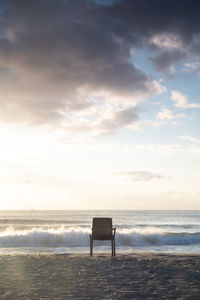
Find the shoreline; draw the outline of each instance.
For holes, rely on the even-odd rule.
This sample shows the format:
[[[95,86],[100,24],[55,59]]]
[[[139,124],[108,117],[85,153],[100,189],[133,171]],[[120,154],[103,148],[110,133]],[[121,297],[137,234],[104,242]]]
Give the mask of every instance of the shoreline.
[[[49,253],[6,255],[0,256],[0,299],[74,299],[72,300],[80,299],[155,299],[199,299],[200,291],[200,254],[158,253],[148,253],[137,253],[127,254],[119,253],[114,257],[107,253],[97,253],[92,257],[87,254],[55,254]]]
[[[88,257],[92,258],[97,257],[110,257],[114,259],[114,258],[119,257],[121,258],[126,257],[147,256],[174,256],[197,257],[195,256],[200,257],[200,253],[178,252],[147,252],[149,251],[143,252],[116,252],[116,256],[111,257],[111,251],[107,251],[103,252],[94,251],[93,255],[94,256],[90,257],[89,249],[88,252],[75,252],[67,253],[69,252],[63,253],[64,252],[59,253],[53,252],[44,252],[46,251],[27,253],[11,253],[1,254],[0,252],[0,258],[6,256],[13,256],[11,257],[20,256],[34,256],[32,257],[39,256],[52,256],[69,257],[67,256],[74,257],[79,257],[81,258]]]

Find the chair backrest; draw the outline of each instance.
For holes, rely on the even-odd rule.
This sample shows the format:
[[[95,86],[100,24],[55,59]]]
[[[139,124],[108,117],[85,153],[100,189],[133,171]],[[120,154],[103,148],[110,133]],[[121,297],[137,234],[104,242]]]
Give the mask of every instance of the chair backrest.
[[[93,238],[101,239],[106,238],[112,237],[112,218],[93,218],[92,234]]]

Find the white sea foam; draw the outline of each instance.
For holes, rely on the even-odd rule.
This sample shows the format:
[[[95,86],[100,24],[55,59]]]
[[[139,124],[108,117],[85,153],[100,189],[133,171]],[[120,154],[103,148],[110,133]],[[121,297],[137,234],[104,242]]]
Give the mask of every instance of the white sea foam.
[[[18,230],[11,228],[13,227],[8,228],[4,231],[0,232],[0,248],[7,247],[84,247],[88,246],[89,242],[89,236],[90,228],[67,228],[62,226],[59,228],[49,228],[49,229],[45,227],[28,229],[26,230]],[[163,232],[159,229],[152,228],[146,229],[139,229],[134,227],[129,229],[118,229],[116,235],[116,241],[117,245],[122,246],[128,246],[135,247],[142,246],[165,245],[200,245],[200,232],[192,233],[183,233]],[[103,245],[108,242],[100,242],[96,244]]]

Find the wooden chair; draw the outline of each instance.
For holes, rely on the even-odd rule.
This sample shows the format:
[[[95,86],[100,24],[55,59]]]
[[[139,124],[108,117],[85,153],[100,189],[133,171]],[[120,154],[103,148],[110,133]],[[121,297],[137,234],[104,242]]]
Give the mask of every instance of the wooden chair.
[[[93,233],[89,235],[90,237],[90,256],[94,255],[93,254],[93,240],[109,240],[111,241],[112,251],[112,256],[114,256],[116,255],[115,248],[115,236],[116,228],[113,228],[112,225],[112,218],[93,218],[92,232]]]

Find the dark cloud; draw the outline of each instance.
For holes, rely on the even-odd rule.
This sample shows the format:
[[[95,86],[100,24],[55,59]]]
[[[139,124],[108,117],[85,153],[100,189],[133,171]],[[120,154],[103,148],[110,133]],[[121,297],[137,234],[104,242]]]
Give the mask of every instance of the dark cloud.
[[[127,96],[136,95],[141,93],[142,90],[143,94],[150,93],[151,88],[153,85],[152,80],[148,79],[143,72],[136,68],[132,64],[126,63],[121,64],[115,64],[111,67],[105,68],[95,76],[95,80],[94,85],[97,87],[103,87],[107,89],[111,92],[115,94],[122,94],[123,97]],[[90,81],[93,82],[93,80]]]
[[[120,22],[116,22],[118,26],[110,25],[117,35],[118,34],[124,40],[135,47],[144,47],[149,45],[150,49],[155,51],[159,49],[163,50],[160,42],[157,46],[152,44],[152,37],[162,35],[166,35],[166,39],[173,40],[176,36],[179,41],[179,46],[175,49],[168,47],[167,51],[157,51],[151,59],[150,59],[158,71],[162,71],[168,75],[172,75],[173,64],[188,56],[195,55],[199,57],[200,53],[199,49],[200,25],[200,2],[193,0],[182,0],[184,1],[172,0],[165,1],[153,0],[149,1],[143,0],[129,0],[125,1],[119,1],[111,7],[105,8],[104,9],[105,14],[112,16],[112,20],[120,20]],[[163,43],[164,49],[167,43]]]
[[[200,24],[199,20],[200,14],[200,2],[193,0],[185,0],[181,1],[175,0],[162,1],[158,0],[153,0],[149,1],[143,0],[127,0],[125,1],[117,1],[116,5],[106,8],[104,6],[104,11],[107,15],[112,16],[115,20],[119,19],[124,28],[129,28],[129,36],[131,41],[132,32],[136,36],[150,37],[153,35],[163,32],[172,32],[180,35],[181,38],[184,42],[186,44],[190,43],[195,36],[199,34],[200,30]]]
[[[152,57],[149,58],[155,66],[158,71],[162,71],[163,72],[167,75],[169,76],[173,76],[175,71],[173,67],[174,63],[176,63],[184,58],[188,57],[187,56],[183,51],[178,50],[175,50],[166,52],[168,51],[163,52],[156,56]]]
[[[122,105],[128,102],[130,107],[136,105],[141,98],[161,93],[162,89],[159,84],[135,66],[132,51],[136,47],[145,47],[154,52],[151,60],[159,70],[166,71],[169,66],[184,57],[182,49],[177,49],[172,52],[156,52],[160,45],[152,46],[152,37],[164,33],[177,35],[184,47],[198,52],[197,44],[193,45],[200,32],[199,12],[200,4],[196,1],[166,1],[154,0],[150,1],[142,0],[111,1],[79,0],[2,0],[0,4],[0,80],[0,98],[1,104],[0,115],[1,121],[23,121],[33,124],[60,124],[64,117],[60,112],[72,113],[85,110],[97,105],[96,95],[101,92],[108,101],[119,101]]]
[[[100,134],[108,134],[112,133],[121,128],[128,127],[133,127],[139,122],[140,118],[138,114],[138,110],[136,107],[132,107],[127,109],[118,111],[114,113],[112,117],[109,119],[102,119],[101,121],[96,128]]]
[[[132,107],[125,110],[122,110],[116,113],[115,115],[115,119],[122,124],[125,125],[131,124],[139,120],[138,112],[137,108],[133,107],[132,109]]]

